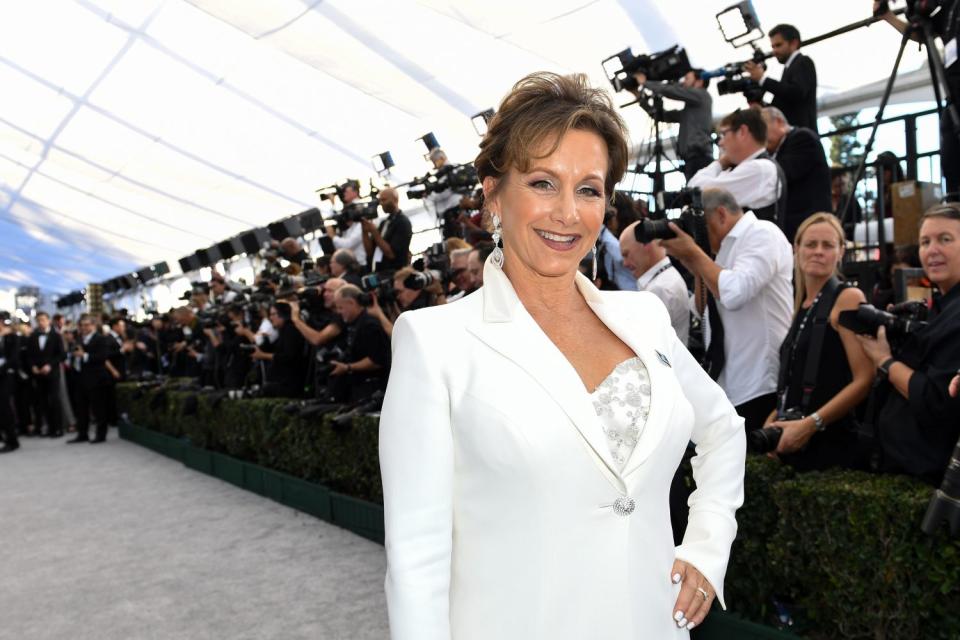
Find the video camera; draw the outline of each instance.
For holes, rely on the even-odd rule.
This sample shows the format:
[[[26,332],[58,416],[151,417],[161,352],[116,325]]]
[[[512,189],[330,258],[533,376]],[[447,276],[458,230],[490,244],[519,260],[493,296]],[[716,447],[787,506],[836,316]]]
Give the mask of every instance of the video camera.
[[[422,199],[432,194],[439,193],[449,190],[459,193],[472,192],[477,186],[479,181],[476,169],[472,163],[466,163],[457,165],[445,165],[422,176],[414,179],[408,184],[407,197],[411,199]]]
[[[889,312],[880,310],[870,304],[863,303],[857,309],[840,312],[838,319],[840,325],[860,335],[876,336],[880,326],[886,327],[887,338],[893,349],[897,349],[908,336],[922,329],[928,325],[926,321],[928,310],[925,304],[919,301],[908,301],[893,306]]]
[[[645,244],[658,239],[672,239],[677,237],[675,233],[669,226],[669,222],[673,222],[685,233],[691,236],[699,247],[709,256],[712,252],[710,246],[702,200],[702,192],[700,188],[695,187],[673,192],[661,192],[657,194],[658,208],[663,209],[682,209],[680,216],[672,220],[666,218],[658,219],[645,218],[635,228],[635,240]]]
[[[701,74],[702,78],[707,79],[719,77],[725,78],[717,83],[717,90],[720,96],[735,93],[742,93],[749,102],[761,102],[765,92],[762,87],[747,74],[744,68],[748,62],[754,62],[765,69],[768,56],[754,44],[753,55],[750,60],[725,65],[716,69],[705,71]]]
[[[639,86],[633,75],[637,73],[643,73],[650,81],[678,81],[692,69],[685,49],[679,45],[675,45],[660,52],[635,56],[630,47],[604,60],[603,65],[609,81],[617,92],[624,90],[631,91],[637,90]],[[614,60],[619,63],[619,69],[609,63]]]

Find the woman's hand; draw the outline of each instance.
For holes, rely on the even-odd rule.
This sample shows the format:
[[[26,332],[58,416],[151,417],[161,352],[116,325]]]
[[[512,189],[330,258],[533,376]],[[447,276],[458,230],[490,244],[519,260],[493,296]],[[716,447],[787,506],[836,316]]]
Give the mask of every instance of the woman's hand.
[[[960,393],[960,370],[958,373],[951,381],[949,387],[949,395],[952,397],[957,397]]]
[[[794,453],[803,449],[816,432],[816,426],[813,420],[809,418],[804,418],[800,420],[782,421],[774,421],[768,426],[773,427],[779,427],[783,429],[776,451],[777,454],[787,454]]]
[[[887,360],[892,357],[891,349],[886,337],[886,330],[884,326],[878,328],[876,339],[870,336],[856,335],[865,353],[874,363],[877,368]]]
[[[674,584],[683,583],[673,611],[673,618],[678,627],[691,629],[701,624],[709,612],[716,595],[715,591],[703,575],[692,565],[682,560],[676,559],[673,564],[671,579]]]

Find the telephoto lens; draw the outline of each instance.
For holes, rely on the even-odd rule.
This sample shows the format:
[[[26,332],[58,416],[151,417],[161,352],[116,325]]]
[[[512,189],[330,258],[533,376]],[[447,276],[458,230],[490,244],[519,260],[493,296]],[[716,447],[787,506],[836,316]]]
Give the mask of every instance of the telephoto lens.
[[[752,431],[747,434],[747,450],[752,453],[763,454],[775,451],[782,435],[782,428],[778,427],[765,427],[767,428],[757,429]]]
[[[658,239],[672,239],[676,237],[675,233],[669,226],[669,220],[665,219],[652,220],[648,219],[643,219],[640,223],[635,226],[635,239],[639,242],[645,244]]]
[[[934,492],[923,520],[922,529],[927,535],[934,535],[942,523],[946,522],[949,528],[951,536],[955,538],[960,536],[960,441],[958,441],[948,464],[941,486]]]

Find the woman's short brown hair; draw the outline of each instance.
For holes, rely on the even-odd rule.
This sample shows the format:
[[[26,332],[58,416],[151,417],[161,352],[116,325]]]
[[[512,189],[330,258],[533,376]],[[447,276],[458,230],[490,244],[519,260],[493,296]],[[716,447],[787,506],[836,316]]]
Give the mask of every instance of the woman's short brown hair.
[[[560,140],[569,129],[591,130],[598,134],[606,144],[609,158],[605,183],[605,195],[610,198],[626,170],[628,154],[627,134],[625,124],[605,91],[591,87],[585,74],[560,75],[550,72],[535,72],[518,81],[501,103],[480,144],[480,152],[474,163],[481,181],[487,177],[500,178],[512,167],[524,172],[528,170],[532,160],[552,154],[560,144]],[[552,139],[552,145],[540,156],[532,156]]]
[[[952,202],[948,202],[935,205],[924,212],[920,219],[920,227],[927,220],[933,218],[942,218],[960,221],[960,203]]]

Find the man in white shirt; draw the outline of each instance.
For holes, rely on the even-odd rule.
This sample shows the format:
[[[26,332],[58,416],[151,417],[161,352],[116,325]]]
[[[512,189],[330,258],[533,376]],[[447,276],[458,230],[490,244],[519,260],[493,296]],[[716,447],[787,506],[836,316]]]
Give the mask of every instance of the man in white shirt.
[[[326,226],[327,235],[331,238],[336,249],[349,249],[360,264],[366,267],[367,261],[367,254],[363,242],[363,232],[361,224],[357,222],[344,221],[342,234],[337,235],[337,226]],[[341,186],[339,193],[343,203],[341,214],[347,210],[353,202],[359,198],[359,185],[354,181],[349,181]]]
[[[638,290],[653,293],[663,302],[669,313],[672,325],[683,344],[687,345],[689,336],[690,318],[689,297],[685,283],[682,277],[673,266],[665,250],[657,240],[645,244],[636,240],[635,229],[642,222],[635,222],[625,228],[621,234],[619,242],[624,266],[629,269],[636,279]]]
[[[751,212],[744,213],[730,192],[719,189],[703,190],[702,199],[711,249],[716,253],[716,262],[705,254],[690,236],[671,223],[677,239],[661,241],[668,253],[677,258],[697,277],[695,296],[697,311],[706,314],[704,325],[708,372],[715,377],[746,422],[747,430],[759,428],[775,406],[780,347],[789,329],[793,314],[793,257],[790,245],[780,229],[770,222],[759,220]]]
[[[719,158],[693,176],[687,183],[687,187],[720,188],[731,193],[740,207],[749,208],[759,219],[777,222],[779,216],[785,215],[786,194],[785,183],[778,166],[766,150],[767,126],[760,112],[753,109],[744,109],[730,114],[721,120],[718,131],[720,145],[722,152]]]

